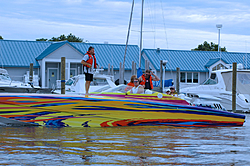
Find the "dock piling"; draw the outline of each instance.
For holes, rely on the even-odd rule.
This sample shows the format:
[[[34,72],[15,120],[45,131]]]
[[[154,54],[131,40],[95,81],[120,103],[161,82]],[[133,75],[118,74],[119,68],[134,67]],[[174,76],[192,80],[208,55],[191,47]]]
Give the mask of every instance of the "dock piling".
[[[232,82],[232,112],[236,112],[236,86],[237,72],[237,64],[235,61],[233,64]]]
[[[65,94],[65,57],[61,57],[61,94]]]
[[[33,63],[30,63],[29,74],[29,81],[32,87],[33,85]]]

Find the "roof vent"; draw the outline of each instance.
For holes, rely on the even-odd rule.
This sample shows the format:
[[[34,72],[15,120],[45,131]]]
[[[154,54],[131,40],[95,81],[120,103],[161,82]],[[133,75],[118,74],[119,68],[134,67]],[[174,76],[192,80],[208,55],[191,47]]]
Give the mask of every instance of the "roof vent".
[[[156,52],[159,53],[160,53],[160,48],[157,48]]]
[[[104,44],[108,44],[108,41],[104,41]]]

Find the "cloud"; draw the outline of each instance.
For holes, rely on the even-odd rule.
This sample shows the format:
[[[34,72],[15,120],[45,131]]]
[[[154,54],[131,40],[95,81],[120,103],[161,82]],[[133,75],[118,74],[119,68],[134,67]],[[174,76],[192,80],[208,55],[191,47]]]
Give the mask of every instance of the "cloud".
[[[63,0],[43,1],[25,0],[26,5],[15,5],[14,3],[19,1],[1,1],[0,4],[4,8],[0,12],[0,19],[3,23],[0,27],[1,36],[5,39],[24,40],[34,40],[38,38],[48,38],[57,37],[62,34],[66,35],[70,33],[95,43],[102,43],[106,41],[117,44],[125,44],[131,7],[131,1],[93,0],[95,1],[79,0]],[[164,1],[162,4],[158,1],[154,4],[149,1],[145,1],[143,36],[143,44],[144,48],[159,48],[182,50],[189,50],[196,47],[205,41],[217,43],[217,30],[215,25],[219,23],[223,24],[221,36],[221,45],[226,47],[230,51],[244,52],[246,49],[246,44],[250,36],[250,31],[248,31],[250,24],[246,24],[250,21],[249,6],[249,2],[237,2],[232,0],[227,2],[223,1],[206,1],[201,4],[194,0],[190,1],[179,0],[174,2]],[[140,30],[140,21],[141,5],[138,1],[135,5],[130,37],[129,44],[134,44],[139,45],[139,32],[134,32]]]

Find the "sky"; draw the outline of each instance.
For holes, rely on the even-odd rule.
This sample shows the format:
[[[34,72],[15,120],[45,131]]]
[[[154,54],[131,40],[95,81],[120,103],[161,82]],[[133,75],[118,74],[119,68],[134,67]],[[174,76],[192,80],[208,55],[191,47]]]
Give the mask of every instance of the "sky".
[[[58,37],[63,34],[67,36],[71,33],[76,36],[81,38],[88,42],[93,43],[126,44],[130,14],[133,0],[38,0],[0,0],[0,35],[6,40],[23,40],[34,41],[41,38],[51,39],[53,37]],[[204,41],[211,42],[218,44],[218,34],[217,24],[223,24],[220,33],[220,47],[226,47],[228,52],[250,52],[250,0],[211,0],[207,1],[197,0],[144,0],[144,8],[142,44],[144,49],[153,49],[190,50],[196,48],[199,44],[203,44]],[[131,30],[129,38],[129,44],[140,46],[141,8],[142,4],[142,0],[135,0],[132,21]]]

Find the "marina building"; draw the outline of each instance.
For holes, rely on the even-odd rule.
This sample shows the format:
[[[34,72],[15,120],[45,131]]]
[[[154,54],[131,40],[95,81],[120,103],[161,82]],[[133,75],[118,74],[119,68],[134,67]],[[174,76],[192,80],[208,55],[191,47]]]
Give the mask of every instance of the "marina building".
[[[60,80],[61,64],[61,57],[66,57],[66,80],[78,74],[83,74],[83,68],[80,62],[90,46],[94,46],[99,68],[103,68],[106,75],[110,70],[114,71],[109,73],[114,75],[115,79],[119,79],[119,73],[120,63],[123,63],[126,45],[116,44],[81,43],[64,41],[60,42],[30,41],[8,40],[0,40],[0,68],[3,68],[7,70],[12,80],[20,81],[24,81],[24,75],[28,73],[30,65],[30,63],[33,63],[34,72],[39,78],[39,85],[42,87],[47,87],[51,88],[56,85],[56,81]],[[161,65],[160,60],[166,60],[167,62],[163,69],[165,69],[165,79],[171,79],[176,80],[176,68],[179,67],[181,72],[180,75],[180,82],[182,87],[197,85],[201,84],[208,78],[211,71],[222,68],[230,68],[230,64],[234,62],[243,64],[244,68],[249,69],[248,56],[250,60],[250,55],[247,53],[221,52],[209,51],[194,51],[172,50],[159,49],[142,49],[141,67],[144,71],[147,61],[150,67],[159,77]],[[133,60],[136,64],[136,68],[138,68],[139,60],[139,47],[136,45],[128,45],[125,62],[125,80],[130,80]]]

